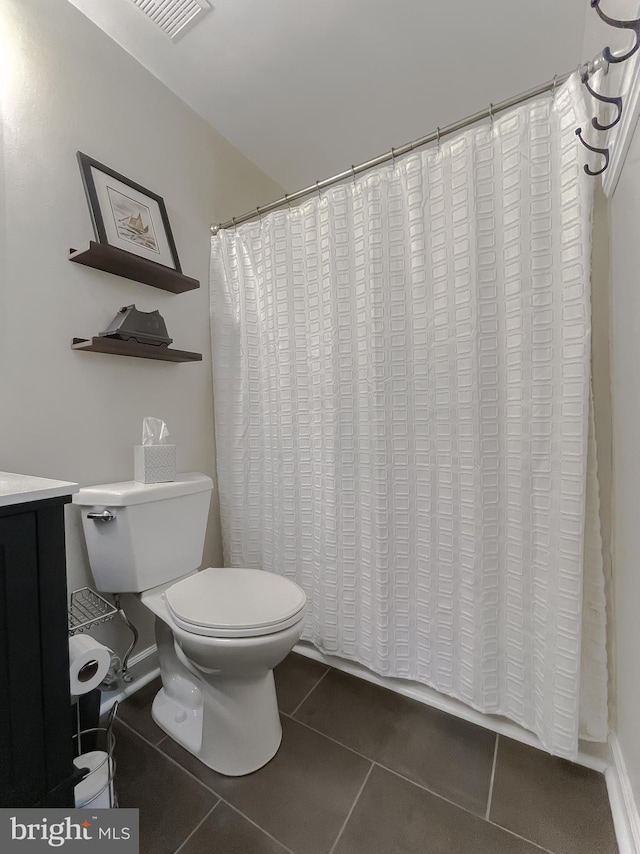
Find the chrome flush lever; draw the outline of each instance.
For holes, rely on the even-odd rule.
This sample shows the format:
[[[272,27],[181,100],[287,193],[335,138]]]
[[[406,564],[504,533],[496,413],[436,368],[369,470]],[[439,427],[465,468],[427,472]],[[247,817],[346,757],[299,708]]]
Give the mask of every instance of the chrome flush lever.
[[[90,519],[101,522],[108,522],[115,521],[116,516],[106,509],[100,513],[96,512],[91,512],[87,514],[87,518]]]

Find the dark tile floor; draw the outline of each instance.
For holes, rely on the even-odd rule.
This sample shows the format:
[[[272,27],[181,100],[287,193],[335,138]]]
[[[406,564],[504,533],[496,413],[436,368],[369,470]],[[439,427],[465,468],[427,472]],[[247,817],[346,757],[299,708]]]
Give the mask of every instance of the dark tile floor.
[[[142,854],[321,854],[540,854],[615,854],[617,849],[603,776],[549,755],[293,653],[275,671],[284,742],[275,758],[256,773],[240,778],[225,777],[207,768],[163,734],[151,719],[150,704],[160,684],[158,679],[120,705],[116,752],[116,786],[121,806],[140,808]]]

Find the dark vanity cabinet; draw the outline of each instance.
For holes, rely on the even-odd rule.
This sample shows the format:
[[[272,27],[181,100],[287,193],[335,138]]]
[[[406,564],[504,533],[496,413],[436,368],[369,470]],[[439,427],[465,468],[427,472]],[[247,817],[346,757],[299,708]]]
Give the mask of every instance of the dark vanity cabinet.
[[[5,502],[0,508],[0,807],[74,807],[68,651],[67,597],[64,522],[64,505],[71,501],[74,484],[67,484],[68,494],[58,494],[65,485],[54,481],[41,481],[46,484],[61,484],[56,488],[37,488],[0,496]],[[30,487],[39,479],[28,478]],[[8,503],[14,496],[18,503]]]

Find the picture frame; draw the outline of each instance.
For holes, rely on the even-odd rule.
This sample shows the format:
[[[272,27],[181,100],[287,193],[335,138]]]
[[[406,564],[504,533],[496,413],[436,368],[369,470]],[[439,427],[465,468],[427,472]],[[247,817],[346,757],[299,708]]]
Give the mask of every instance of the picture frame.
[[[182,273],[175,244],[163,198],[78,150],[77,156],[97,241],[110,245],[155,262]]]

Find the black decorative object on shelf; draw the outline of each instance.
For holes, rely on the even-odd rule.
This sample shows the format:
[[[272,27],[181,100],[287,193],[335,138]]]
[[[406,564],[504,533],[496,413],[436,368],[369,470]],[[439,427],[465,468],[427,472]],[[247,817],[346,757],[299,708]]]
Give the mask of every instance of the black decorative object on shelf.
[[[629,30],[635,33],[635,41],[633,47],[624,53],[614,54],[608,46],[603,49],[602,56],[605,61],[610,64],[621,63],[633,57],[640,48],[640,19],[628,21],[621,21],[605,14],[600,8],[601,0],[590,0],[591,6],[605,23],[615,28]],[[589,67],[581,76],[582,83],[586,88],[593,98],[603,103],[615,106],[617,110],[617,115],[613,120],[605,124],[601,123],[596,116],[592,118],[591,123],[596,132],[609,131],[621,121],[623,113],[623,99],[619,96],[606,96],[596,92],[588,82],[590,71]],[[610,157],[610,151],[608,147],[603,148],[591,145],[583,137],[583,129],[580,127],[576,129],[576,134],[585,148],[604,157],[604,165],[599,169],[591,169],[588,165],[584,165],[584,171],[590,176],[600,175],[609,167]]]
[[[142,312],[133,304],[121,308],[105,331],[99,333],[99,337],[107,337],[153,346],[162,346],[167,347],[174,340],[168,336],[166,324],[159,311]]]

